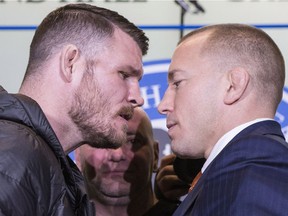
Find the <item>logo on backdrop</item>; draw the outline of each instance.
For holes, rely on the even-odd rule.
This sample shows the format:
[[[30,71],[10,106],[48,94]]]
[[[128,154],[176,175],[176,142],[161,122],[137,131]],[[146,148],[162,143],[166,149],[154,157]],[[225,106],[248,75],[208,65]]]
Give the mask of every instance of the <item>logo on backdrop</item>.
[[[167,131],[166,124],[166,116],[162,115],[158,112],[157,107],[161,100],[164,95],[165,91],[167,87],[167,76],[168,68],[170,64],[171,60],[169,59],[163,59],[163,60],[144,62],[144,75],[140,83],[141,94],[144,99],[144,103],[143,107],[146,112],[150,118],[153,127],[153,131],[155,139],[159,141],[159,158],[160,158],[171,153],[170,142]]]

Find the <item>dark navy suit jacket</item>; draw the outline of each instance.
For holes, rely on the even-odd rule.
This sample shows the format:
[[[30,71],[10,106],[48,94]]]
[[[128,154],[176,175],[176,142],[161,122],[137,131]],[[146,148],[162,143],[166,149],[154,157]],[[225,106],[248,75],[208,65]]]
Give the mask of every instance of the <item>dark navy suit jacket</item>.
[[[187,196],[174,213],[173,216],[187,215],[202,216],[288,216],[288,146],[281,131],[281,127],[277,122],[268,120],[256,123],[246,128],[230,141],[227,145],[212,162],[207,168],[193,190]]]

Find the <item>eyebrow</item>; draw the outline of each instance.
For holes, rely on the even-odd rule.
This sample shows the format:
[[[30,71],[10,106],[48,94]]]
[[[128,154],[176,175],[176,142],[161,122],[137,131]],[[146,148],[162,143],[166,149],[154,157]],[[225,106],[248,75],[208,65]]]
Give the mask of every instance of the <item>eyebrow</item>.
[[[143,75],[143,67],[140,69],[139,70],[134,68],[135,67],[133,67],[129,65],[128,66],[124,66],[122,71],[127,72],[134,76],[139,77],[139,81],[142,79]]]
[[[174,69],[170,71],[168,71],[168,82],[170,82],[174,80],[175,78],[174,77],[176,76],[174,75],[183,71],[179,69]]]

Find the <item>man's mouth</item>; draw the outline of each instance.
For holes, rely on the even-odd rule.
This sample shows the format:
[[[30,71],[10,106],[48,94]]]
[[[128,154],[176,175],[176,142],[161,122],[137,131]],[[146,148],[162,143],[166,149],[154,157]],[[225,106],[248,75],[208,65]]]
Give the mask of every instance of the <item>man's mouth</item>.
[[[124,119],[128,121],[129,120],[133,117],[133,115],[134,109],[129,107],[124,107],[126,108],[122,108],[119,112],[119,115]]]
[[[120,114],[121,117],[128,121],[129,120],[132,118],[132,115],[128,114]]]
[[[176,125],[176,123],[168,122],[167,121],[166,127],[169,129]]]

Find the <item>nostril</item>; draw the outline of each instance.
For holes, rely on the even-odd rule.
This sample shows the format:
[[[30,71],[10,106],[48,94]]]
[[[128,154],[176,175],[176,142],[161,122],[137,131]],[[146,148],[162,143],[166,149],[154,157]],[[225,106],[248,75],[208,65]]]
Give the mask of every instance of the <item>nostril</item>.
[[[136,100],[130,100],[130,103],[134,104],[132,105],[137,105],[137,104]]]
[[[140,97],[139,102],[139,106],[140,106],[144,105],[144,101],[143,97]]]
[[[137,100],[134,100],[136,99],[130,100],[130,102],[134,107],[138,107],[143,105],[144,104],[144,100],[145,99],[141,98]]]
[[[162,101],[161,101],[158,106],[157,109],[159,113],[165,115],[166,113],[166,111],[163,107]]]

